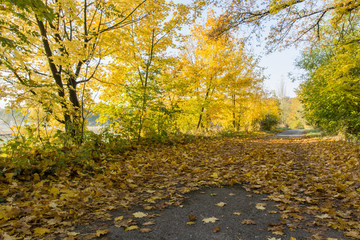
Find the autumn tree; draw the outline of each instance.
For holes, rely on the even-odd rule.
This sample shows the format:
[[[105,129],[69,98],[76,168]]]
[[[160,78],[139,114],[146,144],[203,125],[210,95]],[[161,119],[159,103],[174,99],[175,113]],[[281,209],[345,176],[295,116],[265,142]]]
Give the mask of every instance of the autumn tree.
[[[263,108],[259,106],[263,103],[262,85],[263,78],[261,74],[261,70],[258,66],[253,56],[247,52],[243,40],[236,38],[229,33],[225,34],[218,38],[209,37],[208,31],[213,28],[216,23],[216,18],[213,12],[210,11],[205,24],[195,24],[191,30],[192,34],[180,56],[180,73],[179,80],[184,83],[182,91],[179,91],[182,100],[178,103],[183,114],[180,117],[181,124],[189,129],[208,129],[212,126],[219,128],[230,128],[239,130],[241,125],[246,126],[248,130],[256,120],[263,112]]]
[[[171,110],[166,104],[164,97],[166,90],[166,85],[164,76],[166,71],[171,68],[174,62],[174,57],[170,55],[168,51],[175,47],[175,40],[179,35],[179,31],[184,24],[188,21],[189,15],[189,9],[187,5],[169,3],[166,1],[149,1],[147,5],[133,14],[133,17],[139,17],[149,11],[152,11],[152,15],[147,17],[146,21],[140,22],[133,22],[122,29],[116,36],[112,36],[109,44],[114,45],[112,55],[112,60],[109,64],[109,73],[101,91],[101,101],[98,105],[97,109],[101,114],[100,121],[105,122],[110,122],[110,126],[113,131],[123,134],[127,136],[139,138],[152,132],[158,134],[170,127],[161,123],[166,120]]]
[[[358,53],[360,48],[359,41],[359,17],[356,15],[349,14],[344,22],[340,24],[334,24],[329,21],[326,37],[316,47],[304,53],[299,65],[308,72],[307,77],[301,86],[300,93],[300,98],[306,111],[305,116],[309,122],[319,127],[328,132],[335,133],[341,132],[347,134],[358,136],[360,132],[360,111],[358,103],[360,98],[359,85],[359,79],[360,75],[359,66],[360,63]]]
[[[55,122],[65,129],[67,135],[77,143],[82,143],[82,137],[84,117],[82,113],[90,94],[86,86],[89,81],[99,78],[99,70],[102,64],[102,60],[111,52],[109,46],[104,44],[104,40],[111,34],[127,25],[140,20],[151,13],[147,12],[134,18],[132,14],[142,7],[146,1],[94,1],[90,0],[76,1],[55,0],[57,1],[32,1],[29,7],[25,5],[26,0],[10,7],[6,2],[2,7],[9,10],[2,11],[2,16],[4,20],[0,23],[3,30],[1,34],[2,39],[8,39],[10,43],[21,43],[14,48],[7,44],[2,44],[0,57],[2,86],[8,97],[12,98],[13,107],[24,106],[39,107],[47,123]],[[54,17],[48,17],[36,9],[37,3],[54,13]]]

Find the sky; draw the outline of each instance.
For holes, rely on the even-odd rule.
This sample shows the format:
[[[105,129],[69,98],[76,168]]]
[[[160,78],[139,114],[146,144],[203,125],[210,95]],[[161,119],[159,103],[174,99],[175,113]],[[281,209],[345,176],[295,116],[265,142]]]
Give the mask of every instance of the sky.
[[[283,80],[285,85],[285,95],[289,97],[296,97],[296,90],[300,84],[299,80],[294,82],[288,76],[290,72],[294,77],[295,77],[301,74],[301,70],[295,67],[295,63],[296,59],[300,56],[300,51],[293,47],[284,50],[275,52],[268,55],[263,55],[259,63],[260,66],[265,68],[264,73],[266,77],[264,84],[265,89],[271,92],[274,91],[278,94],[280,90],[281,86],[281,80]],[[255,55],[257,52],[255,50]]]

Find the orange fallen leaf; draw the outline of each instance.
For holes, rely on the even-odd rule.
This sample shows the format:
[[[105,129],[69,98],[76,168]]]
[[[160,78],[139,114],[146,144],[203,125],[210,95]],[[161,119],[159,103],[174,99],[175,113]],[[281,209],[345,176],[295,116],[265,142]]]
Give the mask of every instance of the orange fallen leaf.
[[[215,233],[220,231],[220,227],[215,227],[213,230],[214,234]]]
[[[191,215],[187,217],[190,219],[188,220],[192,221],[196,221],[197,220],[196,216]]]

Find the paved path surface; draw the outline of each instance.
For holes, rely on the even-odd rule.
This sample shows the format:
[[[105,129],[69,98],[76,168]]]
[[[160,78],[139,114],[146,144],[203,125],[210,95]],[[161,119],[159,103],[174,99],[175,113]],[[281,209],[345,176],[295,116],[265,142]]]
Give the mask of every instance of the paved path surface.
[[[276,137],[281,138],[291,138],[300,137],[305,134],[306,130],[304,129],[289,129],[291,130],[287,130],[276,135]]]
[[[142,209],[132,209],[131,213],[124,211],[117,211],[113,213],[114,217],[123,216],[124,219],[131,218],[135,218],[130,214],[137,210],[148,214],[150,217],[139,218],[134,220],[133,224],[137,224],[141,228],[146,229],[150,232],[142,233],[137,230],[131,231],[124,231],[124,227],[115,227],[113,222],[96,223],[93,226],[81,227],[76,231],[87,232],[94,232],[99,229],[108,229],[109,233],[101,239],[122,240],[185,240],[189,239],[204,240],[286,240],[293,238],[297,240],[312,239],[345,239],[341,232],[320,227],[307,229],[297,228],[294,232],[282,225],[282,221],[275,202],[268,201],[265,195],[255,194],[246,190],[240,186],[216,188],[206,188],[193,192],[189,193],[182,207],[172,207],[168,208],[163,211],[145,211]],[[213,217],[219,219],[213,223],[203,223],[203,219]],[[89,235],[83,235],[78,239],[94,239]],[[194,224],[188,226],[187,223],[191,221],[189,217],[193,220]],[[216,206],[219,203],[227,203],[222,207]],[[147,222],[153,222],[153,225],[145,226]],[[312,219],[308,219],[309,223]]]

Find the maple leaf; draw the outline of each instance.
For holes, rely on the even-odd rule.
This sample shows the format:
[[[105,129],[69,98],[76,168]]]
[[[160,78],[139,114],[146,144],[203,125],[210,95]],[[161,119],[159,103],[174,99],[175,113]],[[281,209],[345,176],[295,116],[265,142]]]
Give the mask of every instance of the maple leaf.
[[[129,226],[125,228],[125,231],[131,231],[135,230],[139,228],[137,225],[131,225],[133,226]]]
[[[148,228],[143,228],[139,229],[139,232],[143,233],[147,233],[152,231],[152,229]]]
[[[264,208],[268,205],[265,203],[257,203],[256,205],[256,209],[262,210],[266,210],[266,208]]]
[[[41,236],[51,232],[51,230],[47,228],[42,228],[38,227],[34,229],[34,231],[35,235],[39,235]]]
[[[360,239],[360,231],[351,230],[353,231],[344,232],[344,235],[347,237],[355,238],[356,239]]]
[[[241,224],[250,225],[256,225],[256,222],[252,220],[246,219],[242,221]]]
[[[223,207],[227,204],[224,202],[220,202],[214,205],[221,207]]]
[[[188,217],[190,221],[196,221],[197,220],[196,216],[190,215]]]
[[[215,227],[213,230],[214,233],[216,233],[220,231],[220,227]]]
[[[141,225],[146,226],[155,225],[157,223],[154,221],[149,221],[144,223]]]
[[[136,218],[143,218],[149,215],[146,213],[140,212],[136,212],[132,214],[134,215],[133,216]]]
[[[208,218],[204,218],[202,221],[205,223],[214,223],[219,220],[219,219],[215,217],[212,217]]]
[[[96,236],[99,237],[105,235],[106,235],[110,232],[109,231],[108,229],[103,229],[105,230],[97,230],[96,232]]]
[[[120,217],[117,217],[113,220],[116,221],[122,221],[124,217],[122,216],[118,216]]]

